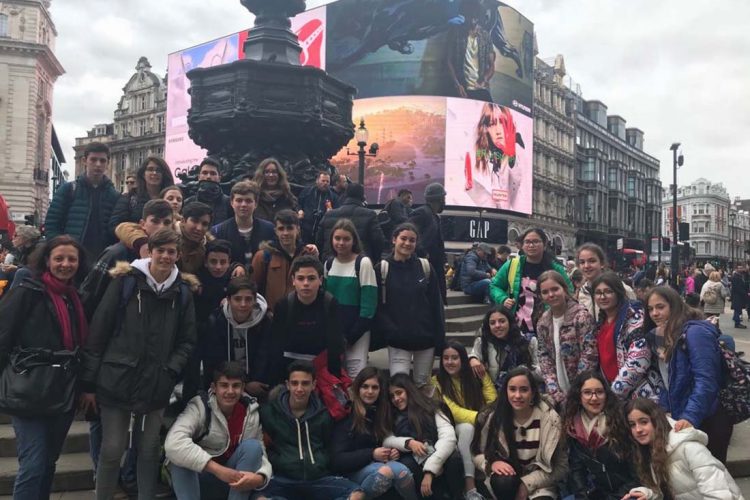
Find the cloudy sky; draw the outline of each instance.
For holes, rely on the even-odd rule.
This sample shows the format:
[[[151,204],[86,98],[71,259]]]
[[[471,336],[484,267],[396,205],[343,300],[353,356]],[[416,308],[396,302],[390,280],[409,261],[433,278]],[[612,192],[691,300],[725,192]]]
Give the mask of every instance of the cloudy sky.
[[[534,23],[541,58],[550,58],[563,53],[569,75],[581,88],[584,99],[599,99],[608,105],[609,113],[623,116],[629,125],[645,131],[645,151],[661,160],[662,181],[668,186],[672,181],[670,144],[681,141],[686,164],[677,172],[679,185],[703,177],[726,184],[731,196],[750,197],[750,38],[746,26],[750,13],[750,2],[744,0],[697,1],[693,0],[507,0]],[[165,75],[168,53],[250,27],[249,15],[238,0],[131,0],[127,2],[104,2],[100,0],[53,0],[51,10],[58,32],[56,53],[67,73],[56,82],[54,121],[69,160],[72,164],[74,138],[82,135],[95,124],[110,122],[124,85],[132,74],[139,56],[147,56],[157,74]],[[323,5],[326,0],[308,0],[308,6]]]

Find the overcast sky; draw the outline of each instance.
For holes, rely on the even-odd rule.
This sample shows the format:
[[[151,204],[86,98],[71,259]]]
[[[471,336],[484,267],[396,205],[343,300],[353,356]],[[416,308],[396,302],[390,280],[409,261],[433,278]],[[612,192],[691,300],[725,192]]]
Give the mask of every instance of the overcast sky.
[[[645,131],[645,151],[661,161],[661,177],[665,186],[672,182],[671,143],[682,142],[685,164],[678,172],[678,184],[683,185],[701,177],[726,184],[731,196],[750,198],[750,38],[746,25],[750,15],[750,3],[746,0],[695,1],[675,0],[508,0],[509,4],[527,16],[535,25],[540,57],[545,59],[563,53],[568,74],[580,85],[584,99],[598,99],[608,105],[609,113],[624,116],[628,125]],[[54,122],[68,160],[72,165],[74,137],[83,136],[94,124],[111,122],[116,105],[140,55],[147,57],[158,75],[165,75],[168,53],[250,27],[250,16],[237,0],[131,0],[127,2],[104,2],[100,0],[53,0],[51,12],[58,31],[56,54],[66,71],[55,86]],[[326,0],[308,0],[308,6],[323,5]]]

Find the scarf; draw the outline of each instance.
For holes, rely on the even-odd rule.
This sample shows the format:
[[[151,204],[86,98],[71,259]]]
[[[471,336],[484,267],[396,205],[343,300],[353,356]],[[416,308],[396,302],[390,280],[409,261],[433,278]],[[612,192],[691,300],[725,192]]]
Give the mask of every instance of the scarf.
[[[48,271],[42,274],[41,279],[45,286],[45,293],[51,298],[63,335],[63,344],[66,350],[72,351],[76,345],[76,341],[74,338],[73,328],[66,303],[63,297],[66,297],[72,304],[75,311],[78,329],[78,345],[82,345],[85,341],[88,334],[88,327],[82,304],[75,288],[72,284],[60,280],[56,278]]]
[[[603,435],[606,434],[606,417],[603,413],[592,419],[588,418],[582,410],[575,416],[569,431],[570,435],[582,444],[586,448],[592,450],[596,450],[607,442],[607,438]]]

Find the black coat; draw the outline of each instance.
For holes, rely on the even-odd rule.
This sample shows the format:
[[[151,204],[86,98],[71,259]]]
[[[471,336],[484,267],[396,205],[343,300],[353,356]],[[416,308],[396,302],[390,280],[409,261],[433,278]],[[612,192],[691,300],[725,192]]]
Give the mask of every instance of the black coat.
[[[332,434],[331,453],[331,469],[335,474],[347,475],[358,471],[374,461],[373,452],[380,445],[373,432],[360,433],[352,429],[353,418],[351,414],[344,419],[336,423]],[[372,425],[368,422],[365,426],[372,432]]]
[[[138,413],[145,413],[166,407],[173,389],[196,343],[195,311],[192,294],[188,294],[187,304],[182,305],[180,288],[184,279],[180,276],[168,289],[157,295],[147,283],[145,275],[128,264],[121,263],[113,271],[113,278],[91,322],[89,335],[82,356],[81,385],[85,392],[96,392],[98,402]],[[136,278],[135,288],[123,311],[119,308],[124,278],[129,274]],[[184,275],[196,289],[197,280]]]
[[[183,202],[183,207],[194,202],[201,202],[211,207],[212,211],[211,226],[216,225],[234,217],[234,213],[230,203],[230,197],[220,192],[218,197],[214,199],[207,199],[204,194],[199,191],[196,195],[190,197]]]
[[[340,220],[345,218],[351,220],[356,229],[362,245],[362,251],[374,262],[380,260],[385,243],[384,235],[378,223],[376,213],[372,210],[365,207],[363,203],[355,199],[347,198],[343,203],[341,207],[328,211],[323,218],[318,228],[315,243],[321,251],[324,259],[333,255],[330,241],[334,225]]]
[[[442,234],[439,216],[433,212],[429,205],[425,204],[412,211],[409,221],[415,225],[419,232],[417,246],[417,251],[419,256],[428,258],[434,269],[438,277],[438,283],[444,303],[446,300],[445,266],[446,260],[444,242]]]
[[[275,233],[273,224],[265,220],[253,216],[253,227],[249,244],[240,234],[238,228],[235,218],[234,217],[212,227],[211,232],[216,238],[226,240],[231,243],[231,259],[233,263],[238,263],[244,266],[250,265],[251,259],[244,258],[247,253],[255,254],[263,241],[275,240]]]
[[[594,451],[584,446],[575,438],[568,436],[568,452],[570,471],[568,478],[569,493],[574,494],[577,500],[619,500],[633,488],[640,486],[632,460],[623,460],[616,455],[609,442]]]
[[[122,194],[115,204],[109,219],[109,229],[113,236],[118,225],[124,222],[131,222],[138,223],[142,218],[143,210],[145,205],[150,199],[148,196],[142,197],[135,192]]]
[[[731,294],[732,310],[740,310],[747,307],[748,299],[748,288],[741,273],[734,272],[732,276],[731,285]]]
[[[326,202],[329,201],[333,209],[339,207],[339,199],[333,190],[329,189],[322,193],[315,184],[302,191],[299,197],[299,208],[304,211],[304,216],[300,223],[304,243],[313,243],[317,227],[326,211]]]

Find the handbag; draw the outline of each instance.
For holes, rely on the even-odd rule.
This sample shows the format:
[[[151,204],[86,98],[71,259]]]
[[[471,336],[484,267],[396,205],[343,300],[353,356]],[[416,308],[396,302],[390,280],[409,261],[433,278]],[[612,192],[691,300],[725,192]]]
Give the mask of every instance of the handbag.
[[[54,416],[66,413],[72,410],[75,402],[76,384],[79,367],[79,351],[77,347],[74,351],[61,350],[57,351],[43,348],[26,348],[16,347],[10,354],[7,364],[0,375],[0,412],[20,417]]]

